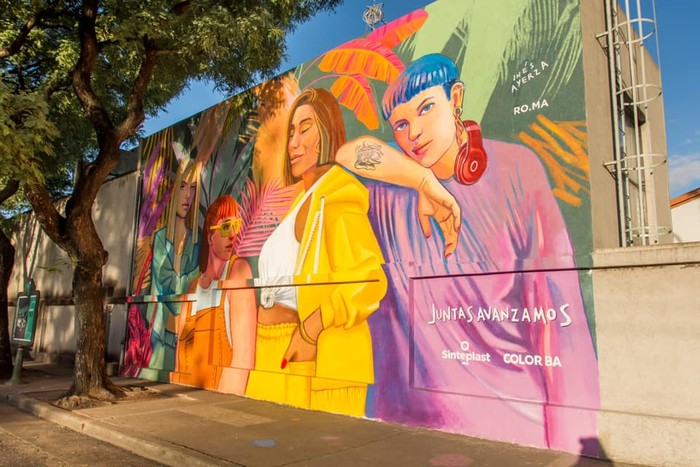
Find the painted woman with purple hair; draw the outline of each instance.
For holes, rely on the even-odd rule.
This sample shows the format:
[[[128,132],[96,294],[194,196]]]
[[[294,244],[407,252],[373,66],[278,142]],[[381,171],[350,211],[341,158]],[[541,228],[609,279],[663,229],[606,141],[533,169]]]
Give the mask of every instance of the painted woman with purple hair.
[[[461,120],[464,87],[455,64],[446,56],[432,53],[410,64],[388,88],[381,103],[384,117],[392,127],[399,150],[371,136],[354,140],[339,151],[338,161],[357,174],[407,187],[367,181],[370,192],[370,218],[386,261],[386,273],[390,287],[379,311],[370,317],[375,367],[375,383],[368,396],[367,415],[390,421],[434,427],[481,437],[578,452],[580,439],[597,437],[596,419],[599,402],[597,362],[582,297],[571,239],[543,167],[534,153],[521,145],[482,139],[478,125]],[[461,210],[457,219],[436,216],[442,230],[431,236],[430,220],[413,214],[421,209],[421,193],[396,180],[396,172],[406,173],[409,166],[416,171],[429,170],[454,197]]]
[[[199,254],[198,229],[198,217],[199,193],[201,166],[187,154],[177,149],[179,163],[167,209],[166,225],[153,235],[153,254],[151,264],[151,295],[161,298],[184,293],[191,282],[197,275],[197,262]],[[176,328],[176,320],[182,304],[166,297],[165,301],[150,304],[148,313],[151,329],[150,338],[152,353],[147,367],[140,368],[139,377],[160,380],[168,380],[168,373],[174,369],[177,339]],[[152,313],[150,307],[155,307]]]

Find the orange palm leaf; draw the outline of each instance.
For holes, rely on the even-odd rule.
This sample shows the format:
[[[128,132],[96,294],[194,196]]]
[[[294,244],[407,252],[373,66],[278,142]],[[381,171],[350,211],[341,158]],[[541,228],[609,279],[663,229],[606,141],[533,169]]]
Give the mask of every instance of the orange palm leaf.
[[[381,43],[365,39],[354,39],[326,53],[319,65],[320,70],[326,72],[333,72],[343,74],[357,74],[368,78],[380,80],[391,83],[405,67],[397,55]]]
[[[428,14],[424,9],[420,9],[395,20],[375,30],[367,36],[367,40],[373,40],[379,42],[392,49],[420,29],[428,18]]]
[[[379,122],[374,98],[372,89],[368,80],[361,75],[353,74],[340,76],[331,87],[331,91],[341,104],[353,111],[357,118],[361,122],[370,130],[376,130],[379,126]]]

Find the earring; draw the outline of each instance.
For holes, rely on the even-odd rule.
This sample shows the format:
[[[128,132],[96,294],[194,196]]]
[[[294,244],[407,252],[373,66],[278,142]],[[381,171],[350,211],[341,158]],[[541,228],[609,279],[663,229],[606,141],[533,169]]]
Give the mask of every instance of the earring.
[[[466,185],[471,185],[480,179],[486,169],[487,163],[487,156],[483,144],[480,126],[474,121],[468,120],[462,121],[458,119],[461,114],[461,109],[455,109],[456,122],[457,127],[457,140],[460,146],[458,156],[455,162],[455,176],[459,183]],[[463,131],[466,132],[467,140],[463,145],[461,135]]]
[[[461,147],[464,143],[463,138],[464,125],[461,119],[462,109],[461,107],[456,107],[453,113],[455,120],[456,137],[458,145]]]

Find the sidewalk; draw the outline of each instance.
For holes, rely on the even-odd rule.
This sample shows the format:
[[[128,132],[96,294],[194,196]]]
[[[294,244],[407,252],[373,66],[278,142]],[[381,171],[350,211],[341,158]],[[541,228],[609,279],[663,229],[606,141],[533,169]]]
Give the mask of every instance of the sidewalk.
[[[611,465],[610,463],[558,452],[528,448],[428,430],[291,408],[275,404],[181,386],[120,377],[112,379],[119,385],[142,386],[147,397],[127,399],[114,404],[76,410],[65,410],[49,404],[67,392],[72,380],[72,368],[26,363],[23,372],[23,384],[11,386],[0,385],[0,399],[29,413],[167,465],[320,466],[479,466],[545,466],[550,467]]]

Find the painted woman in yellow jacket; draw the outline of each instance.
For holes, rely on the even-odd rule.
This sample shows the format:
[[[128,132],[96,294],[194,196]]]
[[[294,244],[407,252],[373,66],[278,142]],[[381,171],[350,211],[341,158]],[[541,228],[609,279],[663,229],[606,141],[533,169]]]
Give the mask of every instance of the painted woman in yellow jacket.
[[[341,111],[334,97],[324,89],[308,89],[297,98],[290,109],[285,177],[288,183],[302,182],[303,189],[289,213],[263,246],[259,259],[261,294],[258,315],[255,370],[251,373],[246,395],[312,409],[363,416],[367,389],[374,380],[371,336],[367,322],[368,316],[377,310],[386,290],[386,278],[381,267],[384,260],[368,219],[368,191],[356,178],[335,163],[336,152],[346,141]]]

